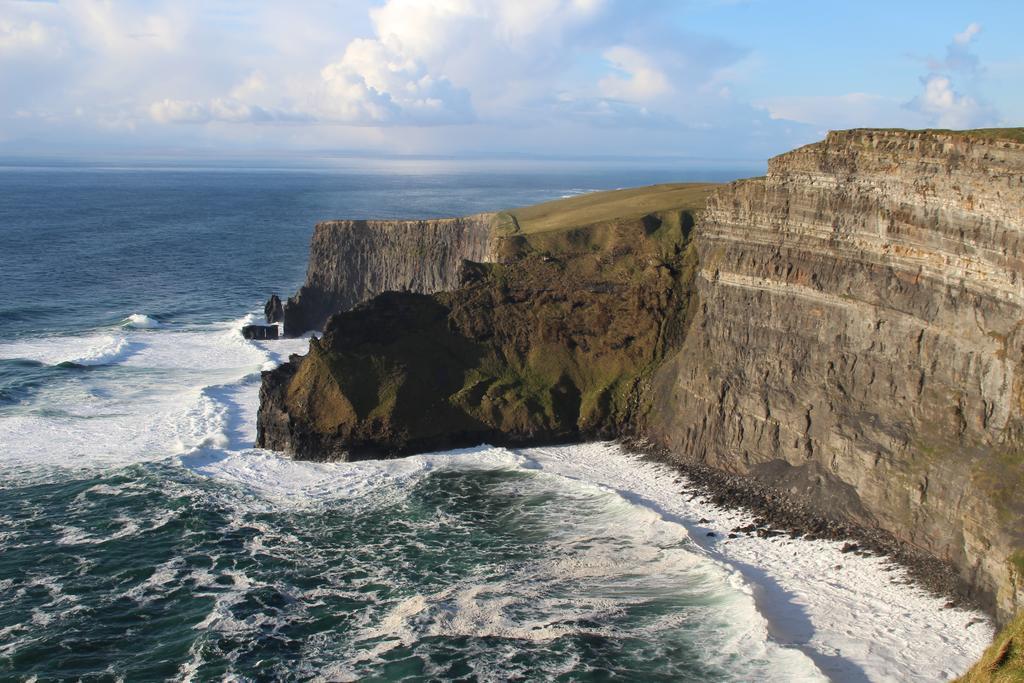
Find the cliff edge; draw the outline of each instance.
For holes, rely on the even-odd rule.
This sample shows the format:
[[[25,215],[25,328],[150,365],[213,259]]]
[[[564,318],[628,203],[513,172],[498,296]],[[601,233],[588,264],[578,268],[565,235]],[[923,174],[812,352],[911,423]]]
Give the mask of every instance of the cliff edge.
[[[263,376],[258,443],[309,458],[363,457],[478,443],[524,444],[614,436],[642,437],[675,460],[751,477],[803,502],[825,517],[881,530],[954,566],[967,586],[1004,622],[1024,605],[1024,161],[1020,131],[851,130],[773,158],[766,176],[718,188],[671,186],[598,194],[470,219],[475,261],[465,265],[454,248],[421,262],[413,226],[405,244],[382,233],[351,252],[355,227],[323,232],[310,265],[313,291],[331,292],[312,307],[322,317],[380,289],[415,289],[405,275],[442,265],[415,287],[448,290],[433,294],[389,293],[331,318],[308,355]],[[394,264],[398,267],[372,287],[353,287]]]
[[[462,262],[458,287],[443,293],[389,292],[329,318],[322,338],[311,342],[309,352],[264,375],[258,424],[258,444],[310,459],[350,459],[387,456],[487,442],[499,444],[532,444],[616,437],[632,431],[647,408],[641,403],[652,375],[668,351],[683,339],[696,263],[690,246],[694,216],[685,204],[701,205],[711,186],[661,186],[589,196],[497,214],[490,244],[496,263]]]

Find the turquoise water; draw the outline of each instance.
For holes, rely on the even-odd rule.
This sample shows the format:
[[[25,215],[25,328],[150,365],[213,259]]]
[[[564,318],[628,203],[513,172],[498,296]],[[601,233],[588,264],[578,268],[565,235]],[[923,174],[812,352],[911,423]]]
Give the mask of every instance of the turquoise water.
[[[487,448],[396,462],[328,466],[293,462],[251,448],[260,371],[305,348],[306,340],[251,343],[237,332],[271,292],[290,293],[301,282],[312,223],[326,217],[443,216],[526,204],[577,192],[679,179],[673,172],[432,172],[74,167],[0,168],[0,314],[5,333],[0,345],[0,678],[111,680],[440,680],[785,680],[818,675],[803,657],[769,643],[749,595],[695,548],[685,531],[608,489],[535,470],[528,453]]]

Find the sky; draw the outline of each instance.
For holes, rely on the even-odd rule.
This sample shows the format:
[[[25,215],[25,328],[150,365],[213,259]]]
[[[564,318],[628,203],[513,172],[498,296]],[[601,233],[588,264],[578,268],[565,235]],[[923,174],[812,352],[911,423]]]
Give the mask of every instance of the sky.
[[[323,154],[402,157],[614,159],[672,158],[757,161],[822,137],[828,130],[855,127],[957,128],[1024,125],[1024,1],[886,0],[405,0],[288,2],[207,0],[68,1],[0,0],[0,155],[174,155],[259,154],[271,157]]]

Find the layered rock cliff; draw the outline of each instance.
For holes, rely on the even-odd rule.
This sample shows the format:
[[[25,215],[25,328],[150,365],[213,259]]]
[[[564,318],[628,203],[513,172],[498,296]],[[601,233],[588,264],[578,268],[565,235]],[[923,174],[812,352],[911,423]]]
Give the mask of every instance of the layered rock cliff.
[[[1024,144],[949,133],[857,130],[829,134],[827,139],[771,160],[767,177],[734,183],[711,197],[697,230],[699,312],[682,347],[657,374],[647,434],[679,458],[753,476],[806,496],[825,514],[887,529],[899,538],[951,562],[1004,618],[1024,603],[1024,452],[1022,439],[1024,279]]]
[[[433,295],[391,294],[333,318],[308,355],[264,376],[259,423],[259,444],[314,458],[391,454],[484,441],[521,444],[625,434],[645,438],[674,458],[756,478],[812,505],[821,515],[888,531],[899,539],[950,563],[1003,620],[1024,604],[1024,146],[997,131],[974,133],[857,130],[829,134],[826,140],[771,159],[767,177],[734,183],[715,192],[693,226],[690,197],[678,189],[649,189],[488,216],[488,227],[452,241],[478,250],[468,258],[495,263],[466,267],[457,282],[456,247],[422,261],[415,233],[406,245],[377,234],[351,257],[351,228],[320,235],[301,302],[316,318],[384,289],[451,290]],[[410,278],[435,262],[445,265],[430,278]]]
[[[331,314],[351,307],[385,291],[407,291],[425,293],[454,289],[458,284],[459,265],[462,260],[489,261],[490,227],[494,215],[485,213],[460,218],[398,221],[354,220],[325,221],[316,225],[312,239],[306,281],[297,294],[287,300],[284,316],[284,333],[293,337],[311,330],[320,330]]]

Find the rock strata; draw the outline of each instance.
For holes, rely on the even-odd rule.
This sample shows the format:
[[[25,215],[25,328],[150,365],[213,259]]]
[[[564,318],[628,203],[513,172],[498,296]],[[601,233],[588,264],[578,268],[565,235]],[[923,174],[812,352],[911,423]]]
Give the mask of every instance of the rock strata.
[[[488,261],[492,220],[495,215],[486,213],[459,218],[428,220],[342,220],[322,222],[316,226],[312,240],[306,281],[297,294],[289,299],[284,308],[284,331],[287,336],[297,336],[312,330],[321,330],[330,314],[342,311],[385,291],[405,291],[425,293],[454,289],[458,284],[459,266],[463,260]]]
[[[1024,143],[993,132],[858,130],[830,133],[825,141],[773,158],[766,177],[733,183],[712,194],[695,223],[680,187],[634,191],[512,212],[396,227],[346,221],[317,228],[306,287],[285,310],[293,332],[319,325],[329,314],[383,290],[398,290],[331,318],[307,356],[264,375],[259,422],[259,444],[312,459],[391,455],[483,441],[512,444],[630,435],[690,471],[718,472],[751,504],[804,520],[813,536],[854,535],[857,552],[905,546],[955,568],[959,581],[1003,621],[1024,605],[1024,225]],[[764,535],[807,532],[798,525],[758,529]],[[656,195],[659,210],[638,209]]]
[[[678,459],[752,477],[808,499],[818,514],[879,529],[957,567],[963,580],[1004,619],[1024,603],[1024,452],[1022,448],[1022,349],[1024,345],[1024,144],[948,133],[856,130],[829,134],[827,140],[772,159],[766,178],[736,182],[712,196],[697,230],[699,312],[682,347],[657,373],[647,436]]]
[[[679,210],[552,232],[509,235],[500,245],[502,264],[464,263],[458,290],[430,295],[391,291],[330,318],[321,339],[311,342],[309,353],[264,376],[258,424],[258,444],[313,459],[348,459],[387,456],[487,442],[506,445],[560,442],[619,436],[631,430],[646,409],[641,400],[651,374],[667,351],[678,344],[684,331],[695,264],[689,244],[690,214]]]

